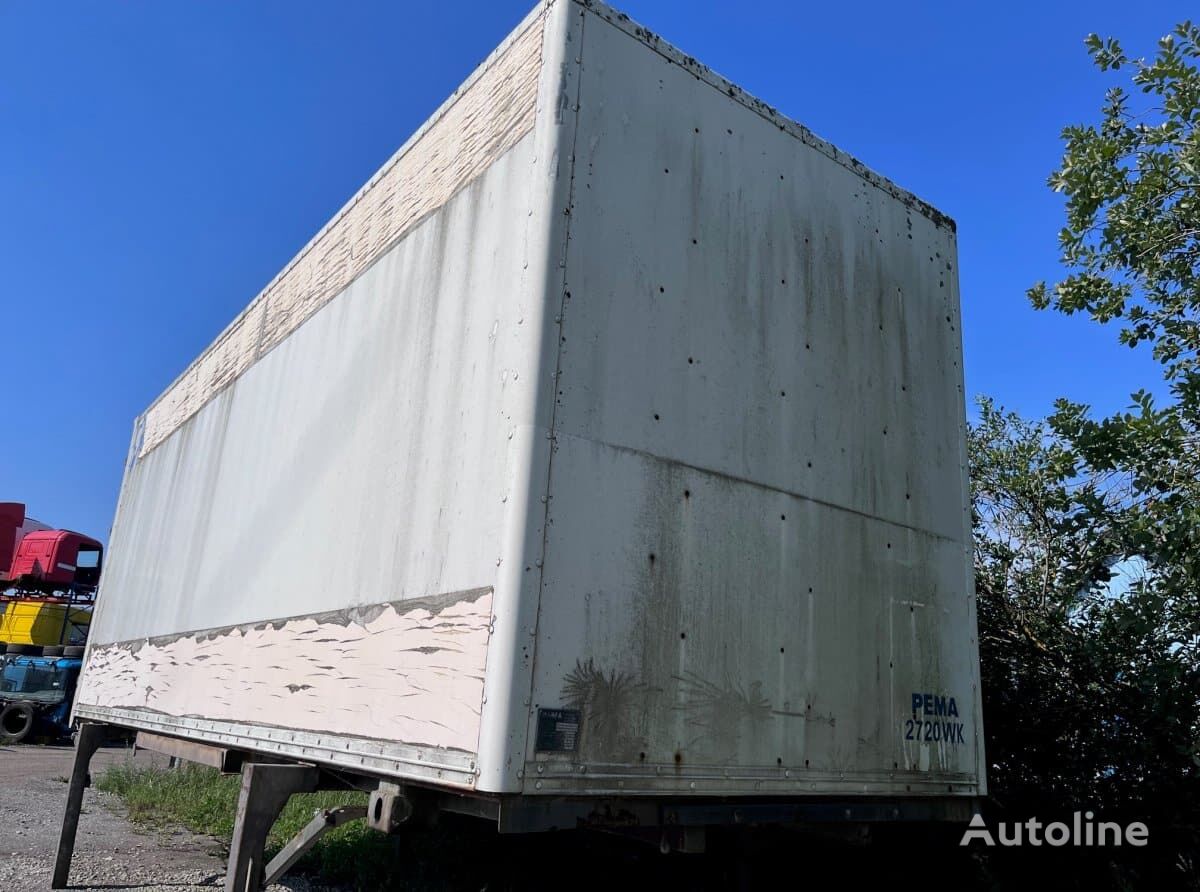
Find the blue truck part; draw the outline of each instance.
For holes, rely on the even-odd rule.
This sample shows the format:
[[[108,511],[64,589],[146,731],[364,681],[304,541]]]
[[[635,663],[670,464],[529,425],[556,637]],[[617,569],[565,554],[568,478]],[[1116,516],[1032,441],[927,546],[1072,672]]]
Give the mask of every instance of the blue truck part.
[[[58,739],[70,736],[70,709],[83,660],[77,658],[25,655],[5,655],[0,658],[0,742],[14,743],[31,736]]]

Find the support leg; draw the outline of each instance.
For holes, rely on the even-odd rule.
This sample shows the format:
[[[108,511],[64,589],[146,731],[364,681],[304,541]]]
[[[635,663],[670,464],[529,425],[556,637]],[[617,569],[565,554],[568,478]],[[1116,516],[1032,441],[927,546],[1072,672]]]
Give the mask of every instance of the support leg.
[[[250,762],[243,766],[241,787],[225,885],[226,892],[259,892],[262,886],[264,871],[264,846],[271,827],[293,793],[314,791],[319,783],[319,772],[315,767],[299,765],[283,765]]]
[[[92,757],[104,739],[105,725],[83,722],[79,728],[75,743],[75,757],[68,790],[68,798],[59,840],[54,872],[51,885],[54,890],[66,888],[73,854],[84,789],[90,785],[89,765]]]
[[[311,850],[325,833],[350,821],[364,818],[368,812],[365,806],[342,806],[330,809],[316,810],[314,817],[276,856],[266,867],[262,883],[264,887],[272,885],[280,878],[304,855]]]

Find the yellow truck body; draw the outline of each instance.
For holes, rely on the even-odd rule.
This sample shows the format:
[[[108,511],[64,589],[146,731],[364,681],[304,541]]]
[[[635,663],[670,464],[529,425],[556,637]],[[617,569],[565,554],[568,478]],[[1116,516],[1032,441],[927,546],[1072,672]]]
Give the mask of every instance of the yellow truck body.
[[[0,642],[15,644],[48,645],[82,643],[91,619],[91,609],[62,603],[28,600],[21,600],[0,604]]]

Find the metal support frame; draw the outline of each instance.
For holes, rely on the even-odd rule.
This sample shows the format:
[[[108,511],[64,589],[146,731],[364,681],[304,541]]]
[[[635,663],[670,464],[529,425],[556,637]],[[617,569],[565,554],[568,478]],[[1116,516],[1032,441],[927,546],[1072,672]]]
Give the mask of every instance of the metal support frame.
[[[75,756],[68,791],[67,803],[60,835],[51,887],[56,890],[66,888],[74,849],[84,790],[91,784],[89,768],[92,757],[105,738],[105,725],[84,722],[79,727],[75,743]]]
[[[267,864],[262,882],[263,888],[272,885],[306,853],[312,848],[324,833],[351,821],[367,817],[367,808],[363,806],[344,806],[330,809],[316,810],[313,819]]]
[[[317,790],[320,779],[320,770],[310,765],[249,763],[244,764],[232,843],[226,875],[225,892],[258,892],[263,888],[264,866],[264,847],[269,831],[292,794]]]
[[[240,772],[245,755],[239,751],[145,731],[138,731],[135,747],[169,756],[171,760],[170,767],[176,767],[179,759],[209,766],[230,774]]]
[[[498,826],[500,833],[524,833],[566,829],[628,830],[634,828],[697,828],[722,826],[871,824],[909,821],[967,823],[979,807],[977,798],[941,797],[903,800],[897,799],[724,799],[720,800],[567,798],[563,797],[512,797],[500,800]],[[686,842],[672,847],[685,850],[689,847]]]

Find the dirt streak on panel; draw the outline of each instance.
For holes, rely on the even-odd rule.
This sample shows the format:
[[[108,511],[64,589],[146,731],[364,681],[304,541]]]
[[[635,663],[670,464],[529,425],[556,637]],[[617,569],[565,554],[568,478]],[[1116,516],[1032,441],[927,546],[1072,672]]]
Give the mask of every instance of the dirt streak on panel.
[[[78,697],[79,704],[110,708],[149,709],[170,715],[262,723],[308,731],[323,731],[474,752],[477,744],[492,601],[491,590],[469,592],[453,603],[385,604],[354,612],[308,616],[174,637],[93,647]],[[351,720],[335,717],[335,712],[352,714]]]

